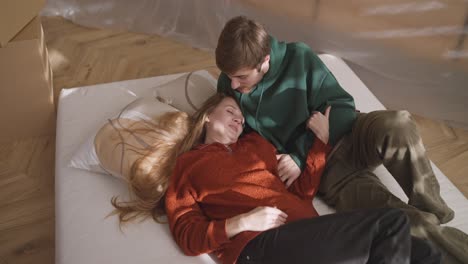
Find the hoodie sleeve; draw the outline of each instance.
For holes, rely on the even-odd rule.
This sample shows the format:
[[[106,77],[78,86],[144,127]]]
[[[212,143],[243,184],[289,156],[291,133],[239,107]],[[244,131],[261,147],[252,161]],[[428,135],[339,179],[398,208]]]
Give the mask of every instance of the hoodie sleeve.
[[[302,124],[296,129],[298,132],[291,135],[287,143],[286,147],[290,156],[303,171],[306,167],[307,157],[310,149],[316,141],[315,133],[305,130],[305,123],[310,115],[315,111],[323,113],[328,105],[332,106],[329,121],[329,136],[329,145],[334,146],[344,135],[350,131],[356,118],[356,111],[353,97],[343,89],[336,79],[326,66],[314,52],[306,44],[298,44],[296,47],[297,54],[295,60],[302,62],[297,64],[304,68],[305,94],[305,102],[299,100],[298,104],[306,103],[306,110],[309,116],[305,117],[304,124]]]
[[[307,156],[305,167],[298,179],[294,181],[292,185],[289,187],[289,191],[297,195],[303,199],[313,199],[318,190],[319,185],[321,177],[324,171],[326,163],[326,158],[327,154],[331,151],[331,147],[320,140],[316,139],[313,145],[310,149]]]
[[[185,176],[186,173],[178,161],[171,179],[166,195],[165,201],[167,214],[170,228],[175,241],[186,255],[193,256],[211,252],[220,248],[225,243],[230,241],[225,231],[226,220],[220,220],[216,221],[208,219],[203,213],[192,194],[194,192],[190,184]]]
[[[329,144],[333,146],[341,139],[343,135],[350,131],[356,117],[356,112],[354,99],[349,93],[344,90],[333,75],[317,55],[310,51],[311,63],[308,75],[310,76],[307,94],[308,94],[308,104],[309,112],[318,111],[323,113],[328,105],[332,106],[329,119],[330,133],[330,139]]]

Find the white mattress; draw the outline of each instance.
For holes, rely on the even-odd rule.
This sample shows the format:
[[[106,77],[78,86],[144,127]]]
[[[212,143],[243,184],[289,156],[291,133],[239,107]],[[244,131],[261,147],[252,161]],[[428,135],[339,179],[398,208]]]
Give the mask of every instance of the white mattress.
[[[72,264],[79,263],[137,263],[141,264],[168,263],[215,263],[209,255],[194,257],[185,257],[173,241],[167,225],[158,224],[150,219],[140,223],[129,224],[120,232],[116,216],[106,217],[113,209],[109,199],[117,195],[125,197],[128,193],[125,184],[114,177],[67,167],[69,160],[80,144],[108,118],[112,116],[128,103],[140,96],[152,96],[153,87],[178,77],[180,74],[111,83],[61,90],[58,105],[55,184],[56,196],[56,263]],[[385,108],[342,60],[330,55],[320,55],[322,59],[345,89],[353,95],[358,109],[364,112]],[[441,184],[442,195],[450,206],[456,211],[456,218],[448,224],[468,233],[468,201],[453,184],[434,166],[436,174]],[[392,192],[407,202],[405,195],[384,167],[379,167],[379,176]],[[330,213],[334,211],[316,198],[313,202],[320,214]]]

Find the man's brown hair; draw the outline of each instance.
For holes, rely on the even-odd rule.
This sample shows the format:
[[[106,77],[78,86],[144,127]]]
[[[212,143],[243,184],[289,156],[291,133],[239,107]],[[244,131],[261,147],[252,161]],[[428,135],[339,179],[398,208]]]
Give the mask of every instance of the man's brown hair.
[[[244,16],[238,16],[229,20],[226,24],[220,35],[215,53],[216,57],[216,63],[220,70],[226,73],[230,74],[243,68],[259,68],[264,59],[270,52],[270,37],[262,25]]]

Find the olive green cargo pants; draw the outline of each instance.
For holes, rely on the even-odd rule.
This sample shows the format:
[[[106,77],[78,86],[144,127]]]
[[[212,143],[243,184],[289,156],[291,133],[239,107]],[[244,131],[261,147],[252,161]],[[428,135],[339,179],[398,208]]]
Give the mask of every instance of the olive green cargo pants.
[[[440,225],[453,219],[454,213],[446,204],[440,195],[440,187],[432,169],[416,125],[407,111],[376,111],[364,114],[359,114],[351,132],[346,135],[329,157],[326,169],[322,178],[319,193],[328,204],[335,207],[339,211],[346,211],[365,208],[394,207],[404,210],[410,218],[412,234],[421,238],[428,239],[438,246],[444,255],[444,263],[468,263],[468,236],[460,230],[450,227],[444,227]],[[393,195],[381,182],[372,171],[382,163],[399,184],[410,200],[408,204]]]

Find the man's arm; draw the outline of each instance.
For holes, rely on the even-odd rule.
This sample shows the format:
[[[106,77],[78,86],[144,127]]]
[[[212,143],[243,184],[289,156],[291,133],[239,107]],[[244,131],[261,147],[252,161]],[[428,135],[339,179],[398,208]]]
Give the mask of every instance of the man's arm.
[[[331,106],[332,108],[329,121],[330,127],[330,139],[329,144],[333,146],[351,129],[356,117],[356,113],[354,99],[349,93],[344,90],[330,71],[317,55],[310,51],[311,61],[309,76],[313,77],[308,85],[308,107],[310,114],[314,111],[324,112],[327,106]]]
[[[307,108],[310,115],[316,111],[324,113],[327,106],[332,106],[329,121],[329,145],[334,146],[344,135],[350,131],[356,117],[355,105],[353,97],[343,89],[329,70],[316,54],[314,54],[310,48],[304,44],[302,57],[304,60],[306,75],[306,90]],[[302,127],[297,127],[298,133],[293,134],[288,141],[286,147],[291,158],[303,171],[306,165],[307,155],[315,140],[315,134],[309,131],[305,132]]]

